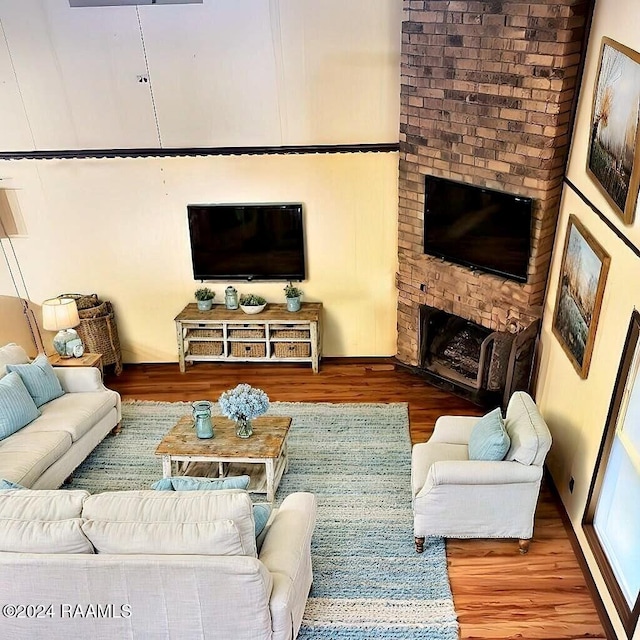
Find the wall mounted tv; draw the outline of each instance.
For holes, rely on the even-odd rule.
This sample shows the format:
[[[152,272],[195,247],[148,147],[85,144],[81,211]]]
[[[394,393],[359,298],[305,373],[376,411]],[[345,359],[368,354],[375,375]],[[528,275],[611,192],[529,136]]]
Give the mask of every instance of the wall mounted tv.
[[[302,204],[193,204],[187,206],[193,270],[195,280],[267,280],[300,281],[306,278]]]
[[[496,274],[521,282],[526,282],[531,242],[532,199],[433,176],[425,176],[424,238],[424,253],[479,270]]]

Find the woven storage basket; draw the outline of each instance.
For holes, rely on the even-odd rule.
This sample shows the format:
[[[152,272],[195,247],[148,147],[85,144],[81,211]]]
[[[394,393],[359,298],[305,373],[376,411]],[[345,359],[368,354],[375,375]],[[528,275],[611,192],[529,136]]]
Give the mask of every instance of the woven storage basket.
[[[264,330],[256,328],[254,329],[235,329],[229,328],[228,334],[230,338],[264,338],[265,334]]]
[[[211,341],[203,342],[194,341],[189,343],[188,354],[195,355],[203,355],[218,356],[223,354],[223,346],[222,342],[215,342]]]
[[[255,343],[233,342],[231,345],[231,355],[235,357],[240,357],[257,358],[266,357],[266,345],[263,343]]]
[[[92,307],[80,309],[78,311],[79,317],[80,319],[93,318],[106,315],[109,313],[107,305],[108,303],[104,302]]]
[[[289,357],[291,358],[310,357],[310,344],[302,342],[298,343],[291,343],[283,342],[281,343],[274,343],[274,356],[280,358],[285,358]]]
[[[222,329],[192,329],[188,331],[188,338],[223,338],[223,333]]]
[[[75,329],[85,345],[85,351],[92,353],[102,353],[102,365],[114,365],[114,374],[119,375],[122,371],[122,360],[120,343],[112,305],[110,302],[105,302],[107,314],[103,316],[92,318],[81,318],[80,323]]]
[[[61,298],[69,298],[75,300],[79,312],[98,306],[101,302],[96,294],[70,294],[62,294],[56,297]],[[81,319],[84,316],[80,315]]]
[[[305,339],[310,337],[310,331],[303,329],[271,329],[271,336],[274,338],[294,338]]]

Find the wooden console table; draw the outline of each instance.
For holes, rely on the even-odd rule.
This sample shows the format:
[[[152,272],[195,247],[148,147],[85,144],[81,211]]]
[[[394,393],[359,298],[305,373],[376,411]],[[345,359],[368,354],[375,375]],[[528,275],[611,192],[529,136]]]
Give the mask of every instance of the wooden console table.
[[[187,363],[207,361],[268,362],[297,362],[310,363],[314,373],[318,373],[322,350],[322,303],[303,303],[299,312],[288,312],[285,304],[268,304],[265,310],[255,315],[245,314],[241,309],[229,310],[223,305],[216,305],[209,311],[198,311],[196,303],[189,303],[175,319],[180,371],[185,372]]]

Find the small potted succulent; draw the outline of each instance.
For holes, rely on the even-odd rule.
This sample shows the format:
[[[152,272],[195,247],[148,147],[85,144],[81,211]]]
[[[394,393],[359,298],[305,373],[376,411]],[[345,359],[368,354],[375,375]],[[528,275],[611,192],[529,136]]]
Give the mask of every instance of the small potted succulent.
[[[261,296],[253,294],[242,294],[240,298],[240,307],[245,314],[256,314],[262,312],[266,306],[266,299]]]
[[[303,291],[295,286],[291,282],[290,281],[284,289],[287,306],[287,310],[291,312],[296,312],[300,310],[301,306],[301,296],[303,295]]]
[[[194,295],[197,301],[198,311],[206,311],[211,310],[215,294],[209,287],[203,287],[196,290]]]

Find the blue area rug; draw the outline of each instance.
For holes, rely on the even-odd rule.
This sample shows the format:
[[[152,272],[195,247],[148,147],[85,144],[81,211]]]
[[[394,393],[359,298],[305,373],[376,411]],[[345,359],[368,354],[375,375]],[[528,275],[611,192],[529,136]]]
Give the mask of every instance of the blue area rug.
[[[318,640],[377,639],[457,640],[458,628],[448,579],[444,540],[428,538],[423,555],[414,553],[410,485],[410,444],[406,404],[340,404],[272,403],[269,414],[293,417],[289,443],[289,471],[281,481],[275,501],[294,491],[312,491],[318,499],[318,518],[312,544],[314,582],[298,638]],[[190,403],[124,402],[121,435],[106,438],[78,469],[69,488],[82,488],[94,492],[146,488],[162,476],[161,463],[152,451],[180,416],[190,412]]]

